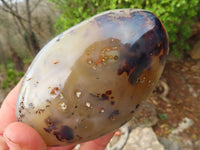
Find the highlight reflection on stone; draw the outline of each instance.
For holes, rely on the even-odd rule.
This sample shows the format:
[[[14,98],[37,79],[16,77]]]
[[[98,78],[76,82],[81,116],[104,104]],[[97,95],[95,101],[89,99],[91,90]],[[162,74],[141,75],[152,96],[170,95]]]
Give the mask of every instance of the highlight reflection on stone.
[[[137,110],[141,102],[146,99],[152,91],[163,70],[168,50],[168,41],[167,34],[160,20],[150,12],[144,10],[132,9],[119,9],[105,12],[95,16],[69,29],[55,38],[45,46],[34,60],[31,65],[25,76],[18,100],[17,105],[17,119],[30,125],[38,131],[48,145],[65,145],[83,142],[97,138],[118,128],[129,120]]]

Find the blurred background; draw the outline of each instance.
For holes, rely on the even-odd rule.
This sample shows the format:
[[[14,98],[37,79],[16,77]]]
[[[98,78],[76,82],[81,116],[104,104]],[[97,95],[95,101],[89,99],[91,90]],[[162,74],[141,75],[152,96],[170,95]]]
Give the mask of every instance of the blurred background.
[[[16,84],[24,74],[35,56],[45,44],[58,34],[64,31],[74,25],[96,14],[107,10],[121,8],[137,8],[149,10],[158,16],[166,28],[168,33],[170,45],[170,52],[166,66],[163,74],[151,97],[144,103],[142,108],[132,120],[132,122],[128,125],[129,129],[129,135],[131,136],[132,130],[139,126],[150,128],[157,139],[165,149],[171,149],[200,150],[200,4],[199,0],[133,0],[68,0],[0,0],[0,105],[8,93]],[[175,147],[169,147],[173,145],[174,143]],[[132,148],[128,146],[127,150]],[[121,136],[120,134],[115,136]]]

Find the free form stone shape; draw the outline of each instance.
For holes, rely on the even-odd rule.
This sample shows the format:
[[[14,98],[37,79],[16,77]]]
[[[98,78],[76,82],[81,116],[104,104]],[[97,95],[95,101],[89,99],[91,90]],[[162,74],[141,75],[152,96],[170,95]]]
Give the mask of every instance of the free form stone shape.
[[[168,41],[167,34],[162,24],[158,18],[150,12],[144,10],[132,9],[119,9],[105,12],[95,16],[73,27],[56,37],[43,48],[32,63],[25,76],[17,103],[17,119],[30,125],[38,131],[48,145],[65,145],[79,143],[94,139],[104,135],[118,128],[129,120],[137,110],[141,102],[148,97],[159,78],[163,70],[168,50]]]

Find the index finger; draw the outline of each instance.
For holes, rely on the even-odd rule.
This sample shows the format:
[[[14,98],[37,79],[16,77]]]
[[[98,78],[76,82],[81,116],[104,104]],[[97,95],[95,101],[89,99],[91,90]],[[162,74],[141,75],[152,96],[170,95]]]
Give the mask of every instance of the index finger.
[[[16,114],[16,103],[18,95],[21,85],[22,79],[21,79],[17,85],[12,90],[7,96],[4,101],[0,109],[0,135],[2,135],[4,130],[8,124],[12,123],[13,122],[17,121]]]

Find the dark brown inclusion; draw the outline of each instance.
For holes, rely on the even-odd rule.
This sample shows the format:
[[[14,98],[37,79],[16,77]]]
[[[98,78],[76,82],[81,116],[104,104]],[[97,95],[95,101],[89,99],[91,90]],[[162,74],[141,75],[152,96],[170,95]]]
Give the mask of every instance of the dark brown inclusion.
[[[79,139],[81,139],[83,138],[79,135],[77,135],[75,136]]]
[[[111,95],[112,93],[111,89],[110,91],[109,89],[108,92],[107,90],[105,94],[107,95]]]
[[[132,85],[136,84],[137,79],[142,73],[145,69],[151,69],[151,67],[152,57],[157,56],[160,58],[160,63],[164,65],[166,58],[168,50],[168,39],[167,34],[164,28],[159,19],[150,12],[144,10],[144,11],[139,10],[137,11],[131,12],[130,15],[125,16],[121,17],[115,17],[109,14],[96,17],[95,19],[100,28],[105,29],[103,30],[102,30],[106,37],[108,37],[112,35],[111,31],[115,29],[123,30],[124,26],[127,26],[124,24],[128,24],[129,26],[133,26],[133,29],[136,25],[138,26],[142,25],[141,26],[141,37],[135,41],[131,39],[127,39],[129,40],[123,42],[123,44],[124,50],[120,51],[119,60],[121,64],[119,67],[117,74],[122,76],[123,72],[127,74],[129,83],[134,84]],[[145,33],[143,33],[143,29],[142,28],[144,28],[150,24],[152,24],[155,26],[151,29],[150,29]],[[112,26],[109,28],[106,26],[108,22],[112,22]],[[140,30],[138,30],[138,34],[140,34]],[[106,95],[103,95],[105,99],[106,99]]]
[[[116,103],[113,101],[110,102],[112,106],[113,105]]]
[[[68,140],[73,140],[74,138],[74,133],[73,129],[67,126],[62,126],[60,131],[57,131],[53,132],[53,133],[59,141]]]
[[[115,110],[109,115],[109,119],[113,119],[113,117],[119,115],[119,110]]]
[[[108,100],[109,98],[109,96],[105,94],[102,94],[101,96],[102,100]]]
[[[101,101],[108,100],[109,100],[109,96],[112,94],[112,90],[107,90],[106,92],[100,95],[101,94],[96,94],[90,93],[90,97],[91,96],[98,99],[99,100],[103,100]],[[114,97],[113,96],[113,98],[114,98]]]
[[[128,81],[132,84],[136,84],[137,79],[140,74],[146,69],[151,69],[151,57],[160,55],[161,51],[163,51],[161,56],[159,56],[162,64],[165,62],[165,57],[167,52],[168,46],[167,37],[162,25],[159,20],[155,17],[153,18],[156,25],[153,29],[147,32],[142,36],[134,43],[132,45],[128,44],[124,45],[125,48],[125,52],[121,51],[120,58],[123,63],[118,70],[118,75],[122,75],[125,71],[129,77]]]
[[[48,127],[47,128],[43,128],[46,132],[50,133],[52,131],[57,129],[56,124],[49,116],[46,120],[45,118],[45,123],[46,123]]]
[[[109,95],[113,94],[112,93],[112,91],[111,90],[107,90],[104,94],[101,95],[102,100],[109,100]]]
[[[140,104],[137,104],[136,107],[136,109],[139,108]]]

